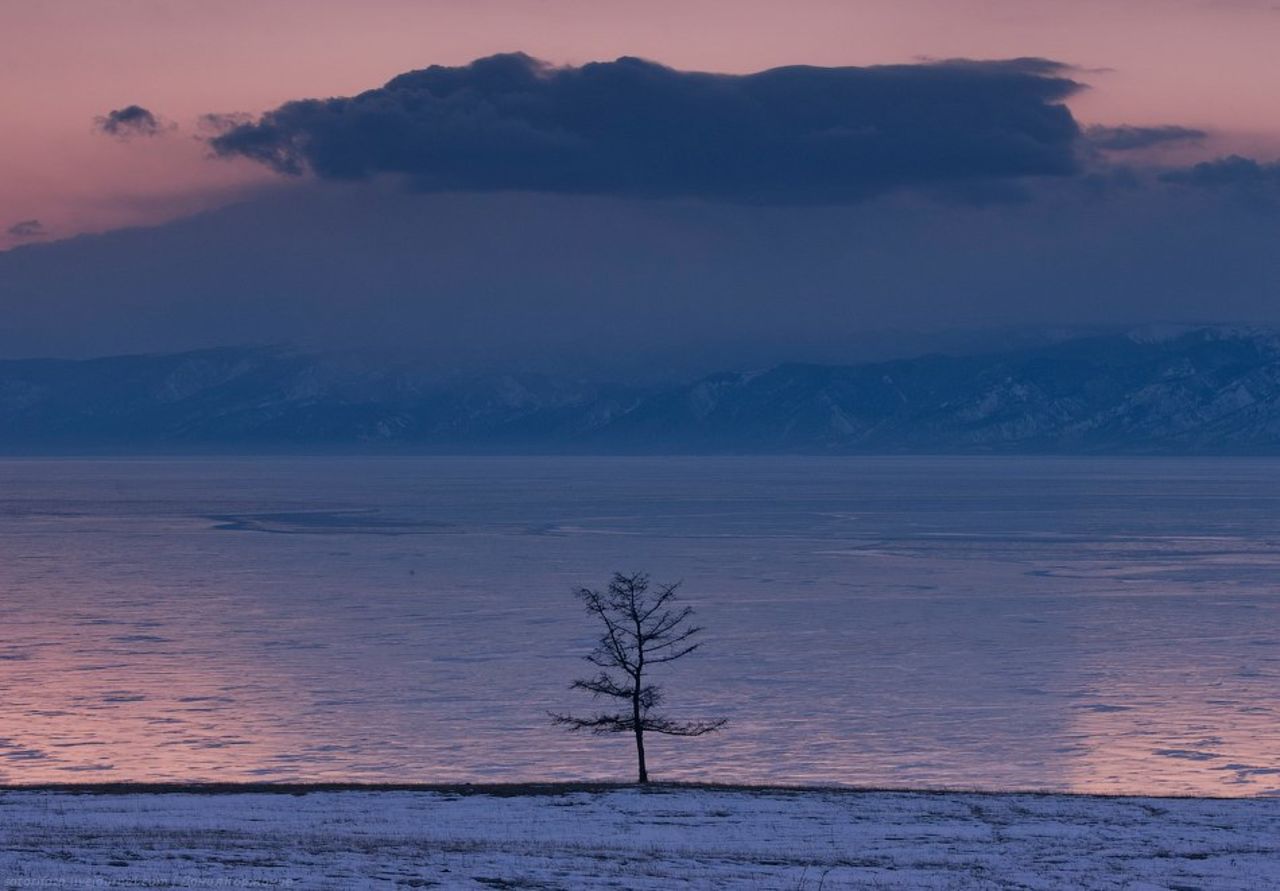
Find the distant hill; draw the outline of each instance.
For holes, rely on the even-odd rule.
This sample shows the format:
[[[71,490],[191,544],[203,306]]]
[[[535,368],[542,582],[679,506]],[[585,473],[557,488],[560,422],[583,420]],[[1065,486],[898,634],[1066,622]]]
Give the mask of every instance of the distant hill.
[[[844,366],[786,364],[750,373],[721,373],[677,386],[645,388],[534,375],[443,376],[412,365],[380,363],[366,356],[297,353],[278,349],[221,349],[182,354],[82,360],[17,360],[0,362],[0,449],[10,453],[124,451],[395,450],[465,452],[726,453],[953,453],[1280,454],[1280,335],[1260,329],[1198,328],[1082,338],[1047,346],[979,356],[931,356],[880,363]]]

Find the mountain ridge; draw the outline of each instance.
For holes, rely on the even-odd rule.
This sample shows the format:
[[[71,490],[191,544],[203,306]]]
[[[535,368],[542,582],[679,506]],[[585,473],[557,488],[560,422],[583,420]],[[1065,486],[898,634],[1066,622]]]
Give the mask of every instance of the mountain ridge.
[[[848,365],[785,363],[754,371],[713,373],[682,384],[641,386],[540,374],[444,375],[421,364],[377,360],[366,354],[304,353],[281,347],[226,347],[174,354],[122,356],[83,360],[29,359],[0,361],[0,451],[11,453],[347,450],[452,452],[685,453],[816,453],[1280,454],[1280,335],[1270,329],[1238,327],[1147,328],[983,355],[939,355]]]

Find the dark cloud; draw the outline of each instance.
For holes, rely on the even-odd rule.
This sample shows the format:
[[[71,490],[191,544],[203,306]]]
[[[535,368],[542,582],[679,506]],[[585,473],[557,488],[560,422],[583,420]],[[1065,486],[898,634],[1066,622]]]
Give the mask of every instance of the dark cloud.
[[[7,234],[15,238],[38,238],[43,236],[47,233],[39,219],[29,219],[16,222],[7,229]]]
[[[107,114],[96,118],[95,123],[99,131],[111,136],[122,138],[137,136],[156,136],[164,130],[165,126],[155,114],[147,109],[135,104],[111,111]]]
[[[1112,126],[1095,125],[1086,129],[1085,136],[1089,143],[1096,148],[1107,151],[1127,151],[1140,150],[1175,142],[1193,142],[1203,139],[1208,135],[1205,131],[1181,126],[1171,125],[1149,127],[1128,125]]]
[[[209,140],[217,155],[248,157],[289,175],[311,172],[322,179],[359,180],[383,174],[404,174],[417,189],[428,191],[528,191],[626,196],[687,196],[756,203],[845,203],[902,188],[952,189],[981,196],[1025,177],[1075,174],[1079,128],[1062,100],[1081,88],[1059,63],[1041,59],[980,62],[963,60],[861,68],[783,67],[744,76],[687,72],[635,58],[558,68],[517,53],[483,58],[461,68],[435,66],[397,76],[384,86],[352,97],[293,101]]]
[[[1178,184],[1210,188],[1218,187],[1280,185],[1280,162],[1266,163],[1237,155],[1225,157],[1199,163],[1186,168],[1165,172],[1160,178],[1165,181]]]

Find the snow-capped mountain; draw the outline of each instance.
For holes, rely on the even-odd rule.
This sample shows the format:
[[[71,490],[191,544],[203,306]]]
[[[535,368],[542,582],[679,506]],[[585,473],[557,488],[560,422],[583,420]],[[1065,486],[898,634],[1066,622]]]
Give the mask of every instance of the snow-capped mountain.
[[[1153,329],[1071,340],[1044,347],[980,356],[927,356],[899,361],[843,366],[788,364],[750,373],[721,373],[678,386],[642,388],[536,375],[443,376],[411,364],[378,363],[365,356],[311,355],[272,349],[223,349],[184,354],[84,360],[24,360],[0,362],[0,447],[10,452],[120,450],[397,448],[438,451],[699,452],[811,452],[1280,453],[1280,335],[1256,328]]]

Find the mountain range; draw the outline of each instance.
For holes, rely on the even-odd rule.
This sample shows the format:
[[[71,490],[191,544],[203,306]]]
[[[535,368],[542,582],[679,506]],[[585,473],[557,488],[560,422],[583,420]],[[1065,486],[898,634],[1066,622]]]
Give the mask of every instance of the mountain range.
[[[1205,327],[1140,331],[1083,337],[1047,345],[973,356],[930,355],[893,361],[845,365],[783,364],[757,371],[717,373],[684,383],[640,386],[533,374],[443,375],[419,363],[383,361],[369,354],[308,353],[279,348],[225,348],[170,355],[0,361],[0,451],[18,453],[240,451],[416,451],[462,453],[819,453],[1280,454],[1280,334],[1265,329]]]

